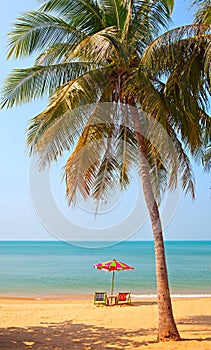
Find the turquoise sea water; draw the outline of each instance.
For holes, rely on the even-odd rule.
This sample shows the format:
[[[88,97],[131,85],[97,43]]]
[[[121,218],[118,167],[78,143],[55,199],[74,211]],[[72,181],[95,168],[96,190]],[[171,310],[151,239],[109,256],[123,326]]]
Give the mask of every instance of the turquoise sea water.
[[[96,290],[104,290],[109,292],[111,287],[111,273],[94,269],[93,264],[115,258],[134,267],[134,271],[121,271],[115,273],[115,291],[128,291],[137,296],[156,294],[155,264],[153,242],[124,242],[106,247],[91,249],[58,241],[52,242],[31,241],[6,242],[1,241],[0,246],[0,296],[27,296],[31,297],[54,296],[69,296],[77,294],[92,294]],[[211,241],[189,241],[171,242],[167,241],[165,245],[171,293],[179,295],[211,295]]]

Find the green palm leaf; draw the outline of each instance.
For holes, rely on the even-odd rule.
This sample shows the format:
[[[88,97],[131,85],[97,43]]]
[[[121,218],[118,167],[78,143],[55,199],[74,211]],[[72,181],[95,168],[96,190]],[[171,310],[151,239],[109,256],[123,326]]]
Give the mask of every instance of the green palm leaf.
[[[31,120],[28,130],[28,136],[27,143],[30,148],[30,154],[39,153],[40,159],[40,168],[44,167],[53,160],[57,160],[57,158],[63,154],[64,150],[68,150],[73,146],[80,136],[88,121],[91,113],[92,115],[95,103],[100,97],[100,90],[104,88],[105,90],[104,83],[105,79],[102,72],[96,70],[85,74],[74,80],[67,83],[60,87],[52,97],[48,106],[45,111]],[[99,117],[96,122],[99,123]]]
[[[58,13],[58,15],[63,17],[72,22],[78,28],[88,35],[91,35],[95,31],[101,30],[104,27],[101,14],[101,10],[99,6],[97,1],[87,0],[76,0],[78,1],[72,0],[67,1],[65,0],[51,0],[47,1],[43,0],[44,1],[39,1],[44,4],[40,7],[40,12],[54,12]]]
[[[106,28],[107,27],[112,26],[116,27],[118,31],[122,31],[122,28],[123,30],[126,19],[128,6],[127,1],[119,0],[102,0],[101,5],[103,9],[104,20]]]
[[[173,8],[173,1],[159,1],[151,3],[147,0],[143,0],[139,1],[127,1],[127,16],[125,20],[124,29],[122,34],[122,38],[124,39],[125,43],[128,47],[128,49],[131,53],[134,52],[134,47],[141,56],[148,43],[149,44],[152,41],[154,37],[158,35],[160,31],[160,28],[167,27],[171,21],[170,18],[170,14]]]
[[[178,63],[178,60],[181,60],[184,55],[191,56],[193,49],[191,48],[199,49],[205,47],[209,44],[211,37],[211,26],[191,25],[188,26],[184,26],[179,28],[173,29],[162,35],[157,38],[149,44],[144,53],[141,59],[141,64],[144,64],[149,70],[153,70],[155,72],[165,73],[172,69],[173,66]],[[159,60],[154,60],[155,55],[159,55]]]
[[[47,65],[58,64],[62,62],[69,62],[69,57],[71,53],[74,48],[74,46],[68,43],[60,43],[51,47],[50,47],[43,52],[37,57],[35,61],[35,65]]]
[[[34,99],[41,97],[45,94],[49,96],[50,95],[55,92],[56,88],[73,79],[79,76],[89,69],[90,69],[91,65],[86,62],[80,61],[72,60],[72,62],[53,65],[47,66],[35,66],[31,68],[25,69],[15,69],[8,77],[4,86],[3,91],[3,99],[2,104],[3,106],[12,107],[14,104],[19,105],[19,104],[29,102]]]
[[[33,11],[27,12],[29,13],[24,13],[22,17],[20,17],[15,25],[13,30],[9,34],[8,54],[8,58],[12,56],[16,58],[24,57],[31,54],[35,51],[40,50],[44,50],[50,46],[58,44],[62,42],[66,42],[70,44],[77,43],[86,36],[79,30],[67,23],[63,20],[50,15]]]
[[[197,0],[193,1],[193,3],[196,7],[197,5],[197,10],[195,14],[195,23],[202,24],[211,24],[211,5],[210,0]]]

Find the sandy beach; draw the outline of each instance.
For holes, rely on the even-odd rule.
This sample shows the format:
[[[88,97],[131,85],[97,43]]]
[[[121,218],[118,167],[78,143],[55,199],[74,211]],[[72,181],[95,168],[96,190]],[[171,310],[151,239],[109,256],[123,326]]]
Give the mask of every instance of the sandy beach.
[[[9,298],[0,297],[0,309],[1,313],[0,324],[0,349],[7,350],[37,349],[42,350],[46,349],[63,350],[106,350],[110,349],[159,350],[211,350],[211,298],[185,298],[173,299],[173,309],[179,332],[183,340],[179,342],[156,343],[157,305],[156,299],[132,300],[132,305],[94,306],[92,296],[79,297],[59,299],[57,298],[45,299]]]

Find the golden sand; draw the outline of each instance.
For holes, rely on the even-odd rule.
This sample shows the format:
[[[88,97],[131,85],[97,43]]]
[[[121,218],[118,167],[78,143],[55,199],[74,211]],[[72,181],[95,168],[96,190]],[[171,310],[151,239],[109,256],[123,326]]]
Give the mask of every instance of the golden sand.
[[[93,298],[85,297],[81,301],[79,297],[74,300],[70,299],[36,299],[0,298],[0,349],[5,350],[39,349],[70,350],[112,350],[116,349],[151,350],[211,350],[211,298],[186,299],[188,298],[173,299],[173,309],[179,332],[183,340],[179,342],[156,343],[156,338],[157,316],[157,301],[148,299],[138,301],[132,300],[132,305],[96,306],[93,303]]]

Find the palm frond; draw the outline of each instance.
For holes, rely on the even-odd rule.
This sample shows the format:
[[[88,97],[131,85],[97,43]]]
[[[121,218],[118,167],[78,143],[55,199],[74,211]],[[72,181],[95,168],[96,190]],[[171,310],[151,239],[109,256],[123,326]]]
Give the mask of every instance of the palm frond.
[[[146,71],[154,71],[157,76],[161,75],[165,73],[165,87],[163,91],[164,98],[167,109],[174,119],[175,127],[180,131],[180,135],[185,145],[189,144],[189,148],[193,156],[197,158],[199,154],[199,150],[202,144],[201,139],[200,125],[199,121],[203,118],[207,119],[206,110],[208,107],[210,91],[209,91],[208,78],[204,71],[205,49],[209,42],[210,34],[204,34],[204,29],[200,26],[192,27],[193,38],[183,38],[184,33],[191,28],[182,28],[179,33],[175,32],[176,36],[179,41],[174,42],[175,38],[171,37],[170,43],[164,41],[163,47],[160,41],[161,47],[155,45],[154,54],[158,56],[159,60],[154,64],[152,56],[147,58],[147,54],[142,58],[140,66],[140,72],[142,72],[144,66]],[[182,35],[181,42],[177,34]],[[200,31],[202,33],[199,40],[198,37]],[[152,75],[151,79],[153,82],[154,78]]]
[[[150,43],[146,49],[141,59],[141,64],[146,66],[150,70],[154,72],[160,72],[160,74],[164,74],[171,70],[174,65],[178,63],[182,58],[184,63],[186,62],[185,57],[187,60],[191,54],[197,50],[201,50],[206,49],[206,46],[210,43],[211,35],[211,27],[202,25],[188,25],[171,30],[164,34],[160,36]],[[155,60],[154,57],[159,57],[159,60]]]
[[[169,11],[170,15],[172,13],[174,6],[174,0],[164,0],[164,2]]]
[[[121,32],[124,27],[125,22],[127,17],[127,12],[128,6],[127,1],[117,0],[102,0],[100,4],[103,10],[104,20],[106,28],[107,27],[111,26],[116,26],[117,30]]]
[[[195,19],[195,23],[200,24],[211,24],[211,4],[210,0],[195,0],[194,2],[193,0],[193,5],[197,6],[196,7]]]
[[[201,121],[207,119],[208,117],[203,107],[203,101],[206,100],[206,94],[203,98],[203,93],[205,94],[203,87],[199,86],[195,86],[195,80],[197,76],[195,69],[195,64],[194,62],[192,72],[188,68],[188,72],[183,71],[183,75],[176,69],[169,77],[166,83],[164,91],[167,105],[170,113],[172,117],[171,122],[174,127],[177,131],[181,138],[185,146],[188,147],[191,153],[196,159],[200,156],[199,151],[202,145],[201,132]],[[191,82],[193,76],[194,82]],[[200,108],[200,100],[202,105]],[[189,76],[190,73],[192,77]],[[188,92],[191,91],[191,94]]]
[[[211,41],[207,46],[206,50],[205,51],[204,57],[205,57],[204,65],[204,69],[205,73],[209,76],[209,85],[211,85],[211,72],[210,74],[211,70],[210,68],[211,64]]]
[[[147,0],[143,0],[141,1],[135,1],[133,5],[133,15],[130,26],[129,31],[129,42],[135,40],[138,45],[138,42],[143,40],[148,45],[152,39],[156,37],[159,33],[161,29],[166,28],[171,23],[170,14],[172,10],[172,4],[168,4],[168,1],[158,1],[151,3]]]
[[[136,92],[136,95],[143,111],[153,117],[159,120],[161,116],[168,114],[169,110],[164,97],[163,91],[165,85],[159,80],[152,76],[151,72],[147,70],[144,66],[140,65],[138,71],[137,84],[138,88]],[[132,80],[127,82],[128,86],[131,86]]]
[[[150,118],[148,127],[145,123],[148,153],[148,157],[151,170],[151,180],[153,184],[154,192],[155,195],[160,201],[162,196],[162,192],[167,189],[174,190],[178,184],[178,178],[180,178],[183,189],[186,192],[190,192],[194,199],[194,178],[190,160],[188,154],[189,149],[179,139],[177,133],[171,125],[171,116],[169,116],[168,124],[165,124],[165,129],[162,125],[162,120],[159,120],[159,123]],[[154,175],[156,179],[152,179]]]
[[[12,55],[16,59],[31,55],[35,51],[47,49],[50,46],[66,42],[70,44],[77,43],[85,37],[85,34],[80,31],[63,20],[59,18],[46,14],[33,11],[30,11],[23,14],[22,17],[18,18],[13,30],[9,33],[8,56],[9,59]]]
[[[176,133],[173,129],[174,128],[168,127],[168,132],[170,136],[177,154],[177,162],[178,168],[177,170],[181,180],[183,190],[187,193],[189,192],[194,199],[195,195],[195,182],[194,175],[190,160],[188,155],[188,151],[189,150],[185,151],[183,143],[181,142],[180,141]],[[171,188],[171,185],[172,179],[175,175],[172,171],[169,182],[169,188]]]
[[[62,155],[64,150],[68,150],[73,146],[80,136],[86,125],[100,96],[102,90],[106,89],[106,79],[104,75],[99,69],[85,74],[74,80],[67,83],[58,89],[55,94],[51,99],[48,107],[40,114],[31,120],[28,130],[28,136],[27,143],[29,148],[30,154],[38,153],[40,158],[40,166],[41,168],[49,165],[52,160],[57,160],[58,156]]]
[[[106,139],[108,139],[110,135],[110,131],[112,127],[110,113],[110,107],[101,103],[99,98],[99,102],[95,104],[93,110],[88,112],[86,124],[81,135],[78,140],[77,144],[74,151],[67,161],[65,168],[66,191],[69,204],[75,203],[78,193],[80,193],[85,200],[88,196],[92,196],[92,192],[95,185],[94,185],[98,171],[100,160],[106,149]]]
[[[121,32],[121,39],[124,46],[127,51],[128,49],[129,44],[128,40],[128,36],[130,25],[132,19],[133,13],[133,0],[127,0],[129,1],[125,1],[124,7],[125,5],[127,10],[123,25]]]
[[[202,156],[202,161],[205,171],[208,171],[208,173],[211,169],[211,141],[204,151],[203,158]]]
[[[104,150],[102,150],[100,158],[98,155],[99,162],[97,167],[95,167],[95,175],[91,190],[91,195],[97,203],[96,212],[98,211],[99,204],[105,204],[109,199],[111,192],[116,185],[119,177],[119,167],[113,151],[116,142],[115,131],[115,124],[109,123],[107,129],[108,133],[104,143]]]
[[[153,158],[151,157],[149,161],[150,167],[149,176],[150,174],[150,181],[152,186],[152,190],[154,195],[155,200],[156,200],[159,206],[162,201],[163,197],[163,196],[167,188],[168,176],[168,170],[161,166],[161,161],[159,158],[159,154],[157,159],[156,157]]]
[[[203,148],[202,159],[202,163],[206,172],[211,170],[211,117],[210,117],[206,120],[205,120],[203,125],[202,126],[202,130]]]
[[[110,27],[97,33],[85,39],[78,44],[74,50],[70,55],[70,57],[80,57],[90,59],[97,64],[107,64],[107,66],[111,59],[115,59],[120,54],[117,47],[118,43],[117,38],[115,41],[115,35],[117,32],[114,27]]]
[[[74,151],[71,155],[66,163],[65,170],[66,192],[68,203],[75,205],[78,195],[82,195],[83,198],[86,199],[90,196],[91,189],[95,178],[96,167],[99,162],[99,156],[103,147],[104,149],[104,142],[102,138],[96,142],[90,136],[92,133],[92,126],[91,128],[88,122],[78,142]]]
[[[128,63],[128,58],[126,53],[124,49],[124,45],[113,35],[109,33],[105,33],[101,35],[106,38],[112,45],[120,62],[123,67],[123,68],[127,67]]]
[[[118,162],[120,170],[120,174],[119,183],[122,189],[127,189],[130,183],[131,177],[130,170],[136,170],[138,166],[139,162],[139,154],[137,142],[135,132],[132,124],[130,120],[130,114],[127,105],[120,104],[119,109],[119,125],[116,142],[115,143],[115,149],[114,153]]]
[[[153,39],[153,35],[150,31],[150,25],[148,17],[148,12],[149,14],[150,9],[149,5],[143,2],[142,6],[136,10],[131,21],[130,25],[128,29],[128,44],[130,49],[131,47],[131,52],[135,47],[137,50],[137,52],[140,56],[141,57],[148,43]]]
[[[94,198],[97,203],[102,204],[107,203],[112,192],[117,185],[119,176],[118,171],[118,165],[117,161],[113,155],[111,154],[105,154],[99,166],[99,169],[95,177],[95,185],[93,189],[92,197]],[[97,205],[97,209],[98,211],[98,207]]]
[[[146,139],[147,149],[147,154],[150,167],[152,172],[157,178],[155,178],[154,193],[159,200],[160,201],[162,195],[162,191],[167,188],[166,187],[167,182],[170,189],[175,189],[177,185],[178,161],[177,153],[175,149],[174,145],[168,132],[168,126],[166,122],[166,114],[160,116],[159,121],[145,113],[142,113],[142,120],[144,135]],[[160,188],[160,190],[156,187],[156,183],[159,184],[162,178],[162,175],[164,180],[163,184]]]
[[[139,156],[138,150],[137,143],[135,135],[134,130],[133,130],[125,124],[121,125],[119,130],[118,137],[116,143],[116,149],[115,153],[117,158],[120,169],[120,176],[119,181],[121,188],[126,189],[128,186],[130,182],[130,177],[129,172],[132,168],[133,169],[135,170],[138,166],[138,158],[139,160],[138,154]]]
[[[2,107],[6,106],[11,108],[14,104],[17,105],[23,103],[27,103],[36,98],[42,97],[44,95],[48,96],[55,92],[58,86],[60,86],[69,81],[79,76],[85,72],[90,69],[91,65],[86,62],[74,60],[71,62],[58,64],[54,65],[46,66],[35,66],[31,68],[23,69],[16,69],[10,74],[6,80],[2,90]]]
[[[97,31],[101,30],[104,27],[103,24],[100,6],[97,1],[87,0],[76,0],[78,1],[72,0],[67,1],[65,0],[50,0],[48,1],[44,0],[39,2],[43,3],[39,10],[41,12],[56,12],[60,16],[61,16],[67,20],[71,21],[76,27],[88,35],[90,35]]]
[[[74,46],[68,43],[60,43],[50,47],[43,52],[37,57],[35,61],[35,65],[49,65],[62,63],[66,62],[66,63],[70,61],[68,60],[70,59],[66,58],[70,56],[70,52],[73,50]]]

